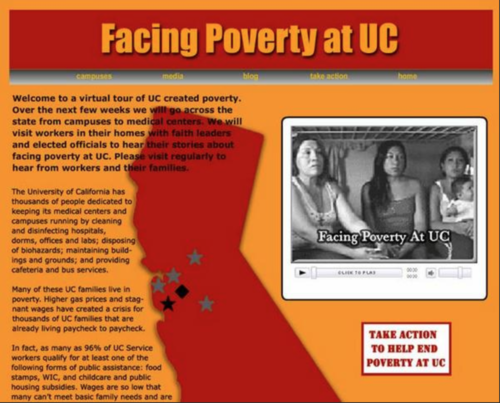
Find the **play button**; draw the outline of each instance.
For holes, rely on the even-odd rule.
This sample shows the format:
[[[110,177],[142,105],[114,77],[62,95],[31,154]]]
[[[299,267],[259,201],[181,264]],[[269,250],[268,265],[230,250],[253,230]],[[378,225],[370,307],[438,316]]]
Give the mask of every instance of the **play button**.
[[[296,268],[295,271],[295,276],[298,278],[310,278],[311,276],[310,268]]]

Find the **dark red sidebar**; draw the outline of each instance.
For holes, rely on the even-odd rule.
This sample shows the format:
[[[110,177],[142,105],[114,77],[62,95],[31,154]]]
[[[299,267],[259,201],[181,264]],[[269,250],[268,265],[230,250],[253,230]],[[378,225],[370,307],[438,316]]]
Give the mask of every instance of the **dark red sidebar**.
[[[231,131],[230,141],[234,147],[223,161],[205,159],[209,144],[214,138],[194,138],[193,142],[204,145],[181,153],[187,157],[197,154],[199,159],[182,162],[173,160],[171,155],[166,159],[157,159],[172,146],[161,145],[165,138],[149,136],[148,145],[142,152],[143,159],[134,162],[134,168],[143,167],[144,171],[130,174],[138,187],[134,222],[145,254],[144,265],[153,273],[151,287],[155,307],[164,312],[164,320],[158,324],[158,330],[165,347],[167,356],[176,371],[181,390],[182,401],[294,401],[333,402],[339,399],[240,252],[239,246],[262,143],[262,135],[241,128],[222,125],[216,128],[221,131]],[[184,114],[178,114],[176,125],[161,125],[166,130],[194,130],[207,125],[206,117]],[[163,167],[169,172],[155,172]],[[185,165],[188,171],[176,170]]]

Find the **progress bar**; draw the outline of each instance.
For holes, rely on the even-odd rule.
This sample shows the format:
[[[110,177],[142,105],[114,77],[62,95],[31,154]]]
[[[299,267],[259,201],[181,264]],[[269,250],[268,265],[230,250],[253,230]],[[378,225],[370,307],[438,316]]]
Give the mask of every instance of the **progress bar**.
[[[307,267],[295,268],[295,276],[298,278],[309,278],[313,279],[322,278],[403,278],[403,269],[399,268],[327,268]]]

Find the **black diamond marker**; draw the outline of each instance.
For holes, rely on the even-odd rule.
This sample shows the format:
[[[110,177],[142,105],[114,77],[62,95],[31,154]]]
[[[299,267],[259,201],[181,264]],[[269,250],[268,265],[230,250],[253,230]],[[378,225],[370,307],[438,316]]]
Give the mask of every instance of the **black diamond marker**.
[[[189,291],[184,285],[180,285],[175,291],[175,292],[180,298],[184,298],[189,292]]]

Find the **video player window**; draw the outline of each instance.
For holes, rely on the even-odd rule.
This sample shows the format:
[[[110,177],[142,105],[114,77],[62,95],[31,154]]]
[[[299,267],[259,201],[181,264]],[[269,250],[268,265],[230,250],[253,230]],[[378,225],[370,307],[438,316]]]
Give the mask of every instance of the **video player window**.
[[[321,264],[338,264],[369,263],[371,267],[400,265],[403,270],[411,265],[457,263],[467,264],[467,270],[480,261],[480,240],[485,238],[486,174],[485,119],[363,118],[288,118],[284,120],[283,141],[283,266],[311,263],[315,272],[322,269]]]

